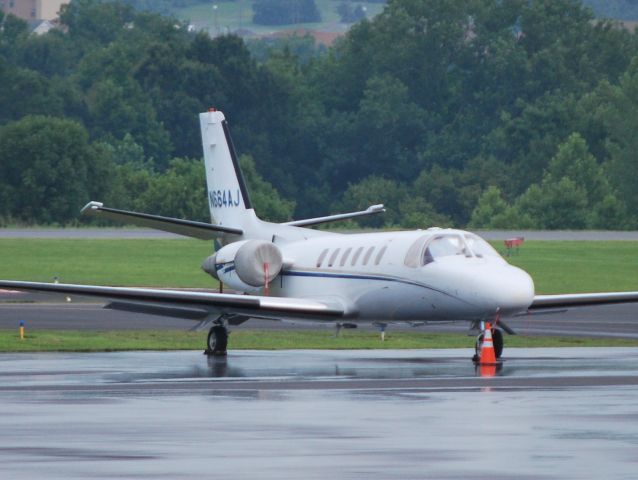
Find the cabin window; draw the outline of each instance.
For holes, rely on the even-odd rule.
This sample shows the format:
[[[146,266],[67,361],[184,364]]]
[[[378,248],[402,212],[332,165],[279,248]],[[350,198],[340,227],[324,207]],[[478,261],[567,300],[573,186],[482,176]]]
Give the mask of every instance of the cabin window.
[[[377,265],[379,265],[383,256],[385,253],[387,249],[387,246],[383,246],[376,256],[374,264]]]
[[[338,247],[332,254],[330,258],[328,263],[328,267],[332,267],[339,253],[340,249]]]
[[[375,248],[374,246],[368,249],[364,257],[363,261],[363,265],[367,265],[370,258]]]
[[[350,247],[346,249],[341,259],[340,266],[342,266],[343,267],[346,263],[349,256],[352,250],[352,247]]]
[[[324,249],[321,253],[317,260],[316,266],[318,267],[316,268],[320,268],[328,252],[328,249]]]
[[[353,259],[352,257],[351,265],[354,266],[358,260],[360,256],[363,251],[363,247],[359,247],[354,254]]]

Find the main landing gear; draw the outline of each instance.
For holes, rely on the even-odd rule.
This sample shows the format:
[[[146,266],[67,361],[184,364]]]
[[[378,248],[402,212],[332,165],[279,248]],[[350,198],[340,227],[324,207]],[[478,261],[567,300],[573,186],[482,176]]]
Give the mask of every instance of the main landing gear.
[[[237,326],[247,321],[250,317],[237,314],[223,314],[216,317],[211,316],[205,319],[191,330],[199,331],[211,326],[207,338],[206,350],[203,353],[209,356],[224,357],[227,355],[227,349],[229,334],[227,325]]]
[[[207,339],[207,348],[204,354],[215,356],[227,356],[228,332],[227,327],[223,324],[215,324],[209,331]]]

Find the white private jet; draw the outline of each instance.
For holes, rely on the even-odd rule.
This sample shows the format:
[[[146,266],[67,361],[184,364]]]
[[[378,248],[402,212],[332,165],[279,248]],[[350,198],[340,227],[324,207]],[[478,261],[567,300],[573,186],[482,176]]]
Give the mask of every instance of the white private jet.
[[[212,224],[109,208],[98,202],[91,202],[82,209],[84,213],[206,240],[218,239],[220,248],[203,262],[202,268],[222,283],[245,295],[155,289],[7,281],[0,281],[0,287],[75,295],[101,297],[109,300],[106,308],[179,317],[200,321],[199,327],[210,327],[206,350],[213,355],[226,355],[229,325],[238,325],[252,318],[306,322],[332,322],[338,327],[353,327],[360,323],[373,323],[383,327],[389,323],[404,322],[415,324],[442,321],[468,321],[477,332],[479,349],[485,321],[494,321],[493,337],[496,356],[500,357],[503,347],[502,330],[513,333],[500,318],[543,310],[573,306],[638,301],[638,292],[626,292],[535,296],[533,280],[525,271],[510,265],[486,242],[475,234],[463,230],[434,228],[412,231],[351,234],[339,234],[305,228],[317,224],[382,212],[384,205],[374,205],[363,211],[278,224],[259,220],[252,207],[223,112],[212,109],[199,115]]]

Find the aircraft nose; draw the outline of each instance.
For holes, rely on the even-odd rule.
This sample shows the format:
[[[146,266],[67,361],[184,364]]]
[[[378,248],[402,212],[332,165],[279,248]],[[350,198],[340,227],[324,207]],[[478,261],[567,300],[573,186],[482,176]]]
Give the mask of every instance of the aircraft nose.
[[[491,291],[489,295],[491,296],[496,308],[500,308],[503,314],[513,313],[524,310],[532,303],[534,296],[534,284],[532,279],[528,273],[521,269],[507,264],[503,269],[499,269],[494,276],[492,282],[488,282]]]
[[[464,274],[467,297],[473,303],[481,308],[486,316],[495,313],[497,309],[505,316],[526,310],[531,304],[534,299],[534,283],[528,273],[521,269],[508,264],[496,265],[480,265],[470,273],[466,270]]]

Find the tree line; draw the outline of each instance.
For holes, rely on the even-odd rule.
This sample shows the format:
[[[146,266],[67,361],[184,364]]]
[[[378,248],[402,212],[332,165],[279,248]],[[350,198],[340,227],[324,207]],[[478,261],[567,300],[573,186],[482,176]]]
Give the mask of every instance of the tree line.
[[[381,15],[357,24],[329,50],[321,50],[305,37],[269,45],[232,36],[213,37],[193,32],[173,18],[137,11],[124,3],[75,0],[61,12],[62,29],[38,37],[29,35],[25,24],[14,17],[3,18],[0,33],[0,216],[3,222],[76,223],[78,208],[91,198],[111,205],[188,218],[206,219],[206,199],[197,114],[213,105],[226,113],[260,215],[275,220],[313,216],[385,202],[388,213],[361,221],[363,225],[391,227],[466,226],[492,228],[637,228],[638,180],[634,129],[638,126],[638,45],[635,34],[610,21],[598,19],[577,0],[390,0]]]

